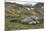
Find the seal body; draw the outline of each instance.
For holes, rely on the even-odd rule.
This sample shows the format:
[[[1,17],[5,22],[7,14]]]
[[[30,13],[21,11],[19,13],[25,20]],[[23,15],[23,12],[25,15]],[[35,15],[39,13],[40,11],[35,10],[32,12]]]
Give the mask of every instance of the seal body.
[[[27,18],[26,18],[20,22],[24,23],[33,24],[39,23],[38,18],[37,16],[31,16]]]

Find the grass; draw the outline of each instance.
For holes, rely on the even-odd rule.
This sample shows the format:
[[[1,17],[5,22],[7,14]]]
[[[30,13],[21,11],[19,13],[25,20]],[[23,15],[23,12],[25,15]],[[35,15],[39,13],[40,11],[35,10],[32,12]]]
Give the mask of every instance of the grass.
[[[11,22],[9,22],[15,18],[7,17],[6,16],[5,22],[6,26],[5,24],[5,29],[6,31],[15,30],[27,29],[39,29],[44,28],[44,24],[42,23],[41,23],[34,25],[23,24],[21,23]]]
[[[42,11],[41,7],[40,10],[38,7],[36,10],[36,8],[33,10],[29,9],[31,10],[28,10],[24,7],[19,7],[19,5],[17,6],[16,4],[10,3],[6,2],[8,3],[4,3],[6,4],[5,17],[6,17],[5,20],[5,30],[7,31],[14,30],[27,29],[37,29],[44,28],[44,24],[41,22],[43,22],[42,18],[43,20],[42,16],[43,17],[42,13],[44,12],[41,13],[40,11]],[[27,17],[32,16],[32,15],[37,16],[39,16],[40,23],[35,25],[22,24],[22,23],[11,22],[11,20],[14,20],[16,18],[23,19]],[[20,4],[20,6],[21,6],[21,5]],[[44,10],[43,9],[43,11],[44,11]]]

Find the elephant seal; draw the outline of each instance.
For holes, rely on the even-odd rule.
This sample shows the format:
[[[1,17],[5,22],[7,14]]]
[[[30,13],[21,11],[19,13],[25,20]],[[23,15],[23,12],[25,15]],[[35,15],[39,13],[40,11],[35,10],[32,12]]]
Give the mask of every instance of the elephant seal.
[[[39,23],[38,18],[37,16],[31,16],[27,18],[26,18],[23,20],[21,20],[21,23],[26,23],[31,24],[35,24]]]

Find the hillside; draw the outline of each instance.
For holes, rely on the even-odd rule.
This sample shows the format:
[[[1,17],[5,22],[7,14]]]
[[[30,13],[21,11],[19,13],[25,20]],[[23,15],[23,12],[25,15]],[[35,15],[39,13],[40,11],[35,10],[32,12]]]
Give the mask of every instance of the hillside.
[[[6,16],[15,16],[19,14],[22,14],[22,15],[24,14],[24,15],[29,14],[30,17],[31,15],[36,15],[37,17],[38,15],[43,15],[42,13],[43,13],[41,10],[43,9],[40,8],[39,10],[37,6],[37,9],[35,8],[33,11],[30,6],[30,10],[27,10],[26,8],[29,8],[22,5],[21,4],[17,4],[17,3],[10,3],[10,2],[5,2],[5,7],[7,8],[5,10],[6,11]],[[36,12],[36,11],[38,11]],[[17,14],[17,13],[19,13]],[[41,11],[41,12],[40,11]]]
[[[25,6],[17,3],[5,2],[5,30],[8,31],[14,30],[18,30],[23,29],[21,30],[26,29],[35,29],[44,28],[44,23],[43,19],[44,21],[43,16],[44,18],[43,14],[44,16],[44,7],[43,9],[41,5],[43,4],[41,3],[39,4],[38,2],[35,6],[29,5],[31,6]],[[20,20],[25,19],[25,18],[30,16],[38,16],[39,18],[40,23],[35,25],[31,25],[19,23],[15,22],[17,19],[17,21]],[[40,5],[40,6],[39,7],[39,5]],[[11,21],[12,21],[12,22],[11,23]]]

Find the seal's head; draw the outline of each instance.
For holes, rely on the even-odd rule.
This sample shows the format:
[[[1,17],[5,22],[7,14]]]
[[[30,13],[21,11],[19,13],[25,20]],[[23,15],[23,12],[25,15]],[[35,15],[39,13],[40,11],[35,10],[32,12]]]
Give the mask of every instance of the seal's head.
[[[36,16],[31,16],[31,19],[35,20],[34,21],[38,20],[38,17]]]

